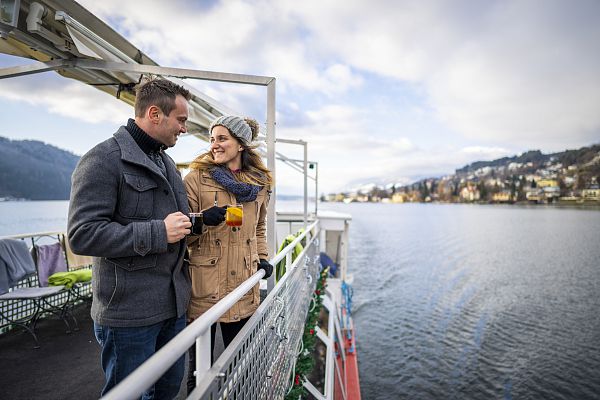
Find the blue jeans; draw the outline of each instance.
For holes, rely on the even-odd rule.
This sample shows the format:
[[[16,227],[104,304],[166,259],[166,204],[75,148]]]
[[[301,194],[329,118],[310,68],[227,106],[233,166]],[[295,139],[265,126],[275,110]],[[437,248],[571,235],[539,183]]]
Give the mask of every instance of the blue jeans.
[[[101,358],[102,367],[105,374],[105,384],[102,392],[102,396],[119,383],[169,341],[185,328],[186,320],[185,315],[179,318],[171,318],[153,325],[140,327],[113,327],[94,324],[95,335],[98,342],[102,347]],[[179,392],[184,373],[185,366],[184,364],[185,356],[183,356],[151,387],[142,396],[142,400],[161,399],[173,399]]]

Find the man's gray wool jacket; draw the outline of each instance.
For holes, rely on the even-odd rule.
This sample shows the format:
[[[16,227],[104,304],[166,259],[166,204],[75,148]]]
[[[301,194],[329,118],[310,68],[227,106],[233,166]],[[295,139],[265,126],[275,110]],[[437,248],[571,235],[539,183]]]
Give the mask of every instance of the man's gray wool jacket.
[[[181,177],[172,159],[163,153],[163,160],[167,170],[167,178],[163,175],[155,163],[141,150],[123,125],[111,138],[97,145],[82,157],[73,174],[68,223],[68,237],[72,250],[77,254],[94,256],[92,287],[93,292],[92,317],[97,324],[118,327],[134,327],[151,325],[172,317],[181,316],[186,312],[190,296],[191,286],[187,264],[184,260],[186,245],[185,239],[173,244],[168,244],[164,219],[169,214],[179,211],[185,214],[189,213],[188,201]]]

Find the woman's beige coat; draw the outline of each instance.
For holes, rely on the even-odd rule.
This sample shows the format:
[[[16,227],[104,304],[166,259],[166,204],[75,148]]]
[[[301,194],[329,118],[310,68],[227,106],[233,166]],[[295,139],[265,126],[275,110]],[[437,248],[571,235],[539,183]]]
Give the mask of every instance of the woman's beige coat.
[[[223,223],[215,227],[204,226],[202,235],[188,237],[188,246],[190,254],[190,271],[192,283],[192,295],[188,310],[188,318],[195,319],[232,291],[257,271],[259,259],[268,259],[268,252],[266,240],[266,218],[269,195],[268,189],[264,188],[259,192],[255,201],[243,203],[243,222],[241,227],[230,227]],[[200,212],[214,206],[216,200],[218,207],[236,203],[235,196],[211,178],[207,171],[192,170],[184,180],[190,208],[190,212]],[[222,322],[236,322],[253,314],[259,305],[259,284],[243,297],[227,312],[218,320]]]

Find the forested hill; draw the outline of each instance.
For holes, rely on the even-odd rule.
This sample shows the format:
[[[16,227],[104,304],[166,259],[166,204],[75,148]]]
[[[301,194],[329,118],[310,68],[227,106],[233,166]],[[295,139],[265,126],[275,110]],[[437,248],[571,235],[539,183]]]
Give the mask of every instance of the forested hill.
[[[0,197],[36,200],[68,200],[70,192],[70,181],[72,173],[80,157],[74,154],[39,141],[29,140],[11,140],[0,136]]]
[[[574,164],[584,164],[591,161],[597,155],[600,150],[600,144],[589,146],[574,150],[568,150],[561,152],[550,154],[544,154],[537,150],[529,151],[517,156],[511,157],[506,157],[491,161],[478,161],[456,170],[456,174],[469,173],[484,167],[496,167],[505,166],[511,163],[519,163],[524,164],[532,162],[535,165],[541,165],[552,158],[566,166]]]

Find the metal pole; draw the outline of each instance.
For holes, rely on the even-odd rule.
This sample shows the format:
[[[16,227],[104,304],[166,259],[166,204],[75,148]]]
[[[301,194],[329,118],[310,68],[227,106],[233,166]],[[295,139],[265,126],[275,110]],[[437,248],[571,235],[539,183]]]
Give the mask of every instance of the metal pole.
[[[197,337],[195,346],[196,366],[195,376],[196,386],[199,386],[202,382],[203,378],[210,369],[212,364],[211,353],[211,329],[209,328]]]
[[[308,203],[308,167],[307,142],[303,141],[304,151],[304,161],[303,165],[304,179],[304,206],[303,227],[305,231],[307,227]]]
[[[315,165],[315,219],[317,218],[318,206],[318,163],[314,163]]]
[[[274,179],[276,179],[275,156],[275,140],[276,136],[275,129],[275,114],[276,94],[275,87],[276,81],[274,77],[269,83],[267,87],[267,132],[266,136],[267,150],[267,167],[271,172]],[[276,185],[273,185],[267,213],[267,244],[271,257],[274,257],[277,251],[276,234]],[[271,292],[275,285],[275,274],[272,274],[267,281],[267,293]]]

